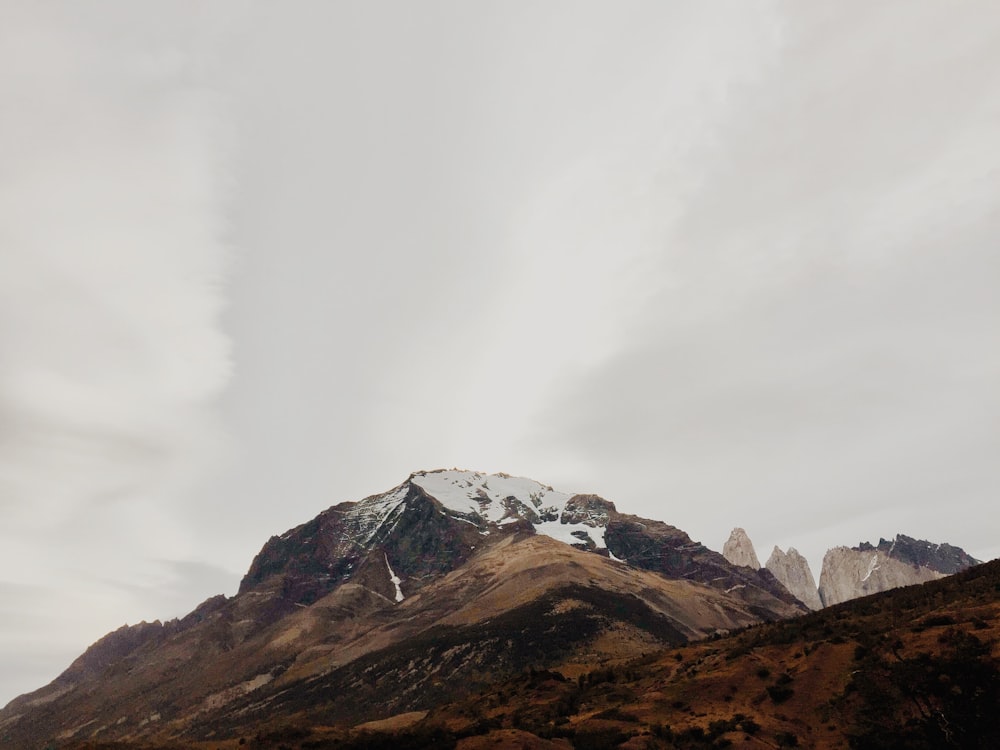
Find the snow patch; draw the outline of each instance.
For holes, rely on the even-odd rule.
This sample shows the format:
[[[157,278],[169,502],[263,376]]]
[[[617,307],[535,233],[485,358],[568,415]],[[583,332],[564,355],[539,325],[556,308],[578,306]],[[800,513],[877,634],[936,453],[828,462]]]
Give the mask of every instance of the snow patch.
[[[498,474],[489,475],[470,471],[450,470],[415,474],[410,480],[452,512],[464,515],[477,515],[488,521],[497,523],[504,519],[507,511],[502,502],[508,498],[514,498],[529,507],[538,509],[544,506],[554,506],[561,510],[572,495],[558,492],[531,479]]]
[[[359,503],[343,515],[345,521],[354,533],[342,541],[354,541],[364,548],[368,548],[385,523],[394,517],[397,524],[401,515],[395,512],[404,505],[407,489],[404,485],[384,495],[368,499]]]
[[[878,560],[878,555],[876,552],[873,556],[869,564],[867,572],[861,580],[863,582],[868,581],[873,572],[879,569]]]
[[[395,597],[395,602],[402,602],[405,598],[401,590],[400,585],[402,581],[394,572],[388,560],[387,555],[384,555],[387,568],[390,576],[390,580],[393,584],[396,590]]]
[[[500,526],[517,522],[522,516],[512,516],[505,501],[512,499],[542,515],[561,517],[567,503],[574,495],[557,491],[534,480],[502,474],[488,474],[458,470],[415,473],[410,480],[443,505],[457,519],[472,523],[468,518],[477,517]],[[603,513],[591,511],[586,516],[597,527],[583,523],[566,523],[561,520],[542,521],[534,524],[535,531],[570,545],[585,543],[581,538],[573,536],[572,531],[583,532],[600,548],[607,548],[602,522],[607,517]]]
[[[580,537],[574,536],[572,532],[583,532],[599,548],[606,548],[607,546],[604,535],[604,529],[591,527],[582,523],[565,523],[561,521],[549,521],[535,524],[536,533],[545,535],[570,545],[585,543]],[[599,532],[596,539],[591,535],[595,532]]]

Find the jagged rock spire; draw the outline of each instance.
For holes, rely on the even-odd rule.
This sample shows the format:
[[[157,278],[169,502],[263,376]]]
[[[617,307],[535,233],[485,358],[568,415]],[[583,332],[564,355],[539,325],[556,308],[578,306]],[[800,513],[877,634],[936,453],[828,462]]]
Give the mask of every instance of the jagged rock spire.
[[[744,566],[757,570],[761,568],[760,563],[751,540],[744,529],[737,527],[731,533],[723,548],[723,556],[731,563],[735,565]]]
[[[790,547],[786,554],[779,547],[775,546],[765,566],[793,595],[814,611],[822,608],[822,604],[813,575],[806,559],[795,548]]]

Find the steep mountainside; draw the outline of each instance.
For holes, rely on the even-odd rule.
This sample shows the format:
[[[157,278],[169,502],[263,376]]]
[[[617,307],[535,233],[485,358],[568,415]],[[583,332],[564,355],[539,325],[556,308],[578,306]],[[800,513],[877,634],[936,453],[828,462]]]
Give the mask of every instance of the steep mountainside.
[[[787,553],[775,546],[765,566],[790,592],[812,610],[817,610],[823,606],[818,592],[816,584],[807,561],[794,547],[790,547]]]
[[[722,553],[725,558],[734,565],[745,566],[756,570],[762,568],[751,540],[744,529],[738,527],[733,529],[730,536],[724,545]]]
[[[880,539],[879,544],[862,543],[856,548],[836,547],[828,550],[824,559],[818,588],[807,561],[794,547],[786,553],[776,546],[764,567],[788,591],[812,610],[897,587],[929,581],[964,570],[980,562],[960,549],[949,544],[936,544],[899,534],[891,541]],[[734,528],[724,547],[723,554],[729,562],[740,566],[759,567],[752,541],[742,528]]]
[[[721,748],[807,748],[818,750],[902,748],[984,750],[1000,747],[1000,574],[1000,560],[940,580],[877,594],[780,622],[753,626],[732,634],[650,652],[627,662],[608,662],[589,670],[526,668],[506,680],[453,701],[442,701],[428,711],[403,712],[384,720],[353,727],[325,717],[318,722],[310,715],[286,716],[239,738],[157,745],[157,750],[370,750],[374,748],[442,748],[446,750],[609,748],[624,750],[717,750]],[[86,740],[66,745],[74,750],[116,750],[134,745],[101,745]]]
[[[269,540],[254,560],[235,597],[212,597],[184,619],[123,628],[99,641],[49,686],[14,700],[0,712],[0,746],[25,749],[86,739],[137,741],[236,736],[264,723],[296,716],[350,723],[428,707],[469,693],[531,665],[576,670],[756,622],[791,617],[804,609],[768,572],[736,567],[668,524],[618,513],[613,504],[596,496],[559,493],[530,480],[458,471],[417,473],[389,492],[334,506],[307,523]]]
[[[770,557],[764,567],[788,591],[812,611],[822,607],[816,585],[807,561],[796,549],[790,547],[787,553],[775,546]],[[723,555],[733,564],[757,569],[761,568],[753,543],[744,529],[738,527],[733,529],[723,549]]]
[[[942,579],[851,601],[779,623],[756,626],[736,634],[668,650],[615,667],[599,669],[572,681],[553,673],[526,674],[476,698],[439,708],[397,738],[439,732],[436,747],[456,746],[462,750],[502,746],[532,748],[550,747],[713,750],[723,747],[756,748],[892,748],[985,750],[1000,747],[1000,580],[1000,560]],[[372,747],[378,735],[345,735],[342,748]]]
[[[930,581],[965,569],[979,562],[959,548],[946,544],[934,544],[899,534],[892,541],[881,539],[877,547],[865,542],[854,548],[837,547],[828,551],[824,557],[819,586],[819,595],[825,606],[897,587]]]

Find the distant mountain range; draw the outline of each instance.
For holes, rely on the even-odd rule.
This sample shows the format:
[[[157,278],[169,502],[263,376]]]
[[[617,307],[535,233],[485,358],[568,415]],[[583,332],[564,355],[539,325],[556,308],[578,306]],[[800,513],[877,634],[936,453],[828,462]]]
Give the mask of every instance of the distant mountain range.
[[[899,534],[892,540],[880,539],[878,545],[863,542],[855,547],[840,546],[828,550],[824,557],[818,588],[806,559],[792,547],[786,553],[776,546],[765,566],[791,593],[813,610],[898,587],[922,583],[956,573],[981,563],[960,548],[947,544],[936,544]],[[761,568],[751,540],[742,528],[735,528],[724,546],[723,555],[733,564],[757,569]]]
[[[349,726],[399,715],[413,716],[483,691],[528,669],[556,671],[564,679],[576,679],[602,667],[760,623],[797,617],[818,605],[909,582],[913,575],[935,578],[976,563],[959,549],[897,537],[893,543],[830,550],[818,591],[802,556],[777,550],[762,569],[746,534],[737,529],[721,555],[664,522],[618,513],[613,503],[594,495],[568,495],[529,479],[453,470],[415,473],[390,491],[330,507],[309,522],[269,539],[253,561],[235,597],[214,596],[182,619],[123,627],[99,640],[48,686],[15,699],[0,712],[0,746],[5,748],[90,747],[97,743],[173,743],[179,747],[264,734],[288,723]]]

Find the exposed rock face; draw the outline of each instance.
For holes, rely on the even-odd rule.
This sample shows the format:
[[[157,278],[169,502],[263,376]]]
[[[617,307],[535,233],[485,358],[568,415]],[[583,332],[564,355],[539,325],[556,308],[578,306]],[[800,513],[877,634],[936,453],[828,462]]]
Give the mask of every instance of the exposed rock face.
[[[953,574],[981,563],[960,548],[947,544],[935,544],[925,540],[918,540],[898,533],[893,541],[880,539],[876,549],[866,542],[858,547],[864,552],[873,549],[883,551],[892,558],[915,566],[926,567],[946,575]]]
[[[562,494],[529,479],[457,471],[419,472],[389,492],[331,507],[314,519],[268,541],[255,558],[235,597],[213,597],[183,619],[124,628],[99,641],[49,686],[16,699],[0,711],[0,747],[33,748],[75,740],[157,742],[240,736],[263,720],[312,712],[327,718],[360,721],[420,709],[535,665],[583,664],[642,653],[659,646],[805,611],[769,572],[736,566],[668,524],[618,513],[613,504],[596,496]]]
[[[609,549],[613,555],[636,567],[656,572],[671,578],[678,578],[702,582],[737,595],[757,607],[763,620],[769,617],[766,613],[776,599],[787,605],[799,606],[797,601],[767,570],[755,570],[741,566],[735,566],[718,553],[697,542],[692,541],[686,533],[668,524],[625,514],[615,514],[609,522],[605,534]]]
[[[762,568],[752,543],[744,529],[738,527],[733,529],[723,548],[723,556],[730,562],[735,565],[749,567],[755,570]]]
[[[566,502],[561,515],[564,522],[576,524],[580,523],[594,528],[606,527],[612,514],[617,514],[614,504],[595,495],[575,495]]]
[[[865,542],[854,548],[836,547],[825,553],[820,579],[819,594],[824,606],[830,605],[893,588],[925,582],[958,572],[979,563],[961,549],[948,544],[935,544],[898,534],[892,542],[881,538],[877,546]]]
[[[792,594],[812,610],[817,610],[823,607],[815,581],[807,561],[795,548],[790,547],[787,552],[783,552],[779,547],[775,546],[765,566]]]

